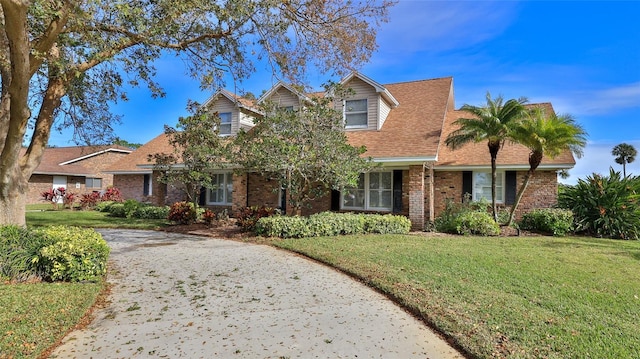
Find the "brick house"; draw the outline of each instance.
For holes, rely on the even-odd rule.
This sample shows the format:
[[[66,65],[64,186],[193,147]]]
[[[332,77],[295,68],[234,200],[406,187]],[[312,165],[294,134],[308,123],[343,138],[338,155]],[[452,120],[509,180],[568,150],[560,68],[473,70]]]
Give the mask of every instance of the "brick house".
[[[113,184],[113,174],[103,172],[108,167],[127,156],[133,150],[120,146],[75,146],[71,147],[49,147],[44,150],[41,162],[30,178],[26,201],[28,205],[42,202],[41,194],[49,189],[62,187],[78,194],[94,191],[102,191]],[[22,154],[27,150],[23,147]]]
[[[329,210],[340,211],[358,211],[401,214],[409,217],[415,229],[420,229],[442,211],[447,200],[461,201],[465,192],[471,194],[473,199],[490,198],[490,157],[485,143],[470,144],[453,152],[443,144],[447,135],[454,130],[453,121],[467,114],[455,109],[452,77],[382,85],[359,73],[353,73],[340,81],[343,86],[353,89],[354,93],[340,105],[344,112],[345,129],[349,143],[355,146],[365,145],[368,151],[364,154],[382,165],[373,172],[361,174],[358,187],[332,192],[310,204],[305,214]],[[155,182],[151,165],[146,161],[149,154],[172,151],[165,136],[160,135],[109,168],[109,172],[114,174],[114,184],[127,197],[159,203],[170,203],[181,197],[170,187]],[[216,173],[217,189],[205,191],[201,204],[218,209],[226,208],[232,210],[246,206],[261,205],[286,208],[286,193],[275,187],[275,182],[254,173],[234,174],[230,171]],[[549,207],[557,202],[557,171],[571,168],[576,164],[572,154],[568,151],[554,159],[544,158],[518,209],[520,213],[539,207]],[[498,202],[506,207],[515,200],[516,186],[520,184],[528,167],[528,149],[520,145],[506,144],[498,156]],[[206,102],[213,110],[219,112],[224,127],[229,122],[225,135],[234,135],[240,127],[251,128],[251,117],[260,115],[249,102],[222,90]],[[261,97],[258,102],[268,100],[276,102],[278,106],[296,109],[304,105],[307,97],[289,86],[279,83]],[[538,104],[546,107],[553,112],[551,104]]]

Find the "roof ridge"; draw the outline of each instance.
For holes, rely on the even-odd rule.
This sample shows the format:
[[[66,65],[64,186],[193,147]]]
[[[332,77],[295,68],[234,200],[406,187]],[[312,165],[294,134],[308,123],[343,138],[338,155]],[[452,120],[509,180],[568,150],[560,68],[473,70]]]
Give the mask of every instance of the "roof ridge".
[[[391,83],[387,83],[383,84],[383,86],[392,85],[396,85],[413,83],[420,82],[425,82],[432,81],[449,79],[453,79],[453,76],[447,76],[443,77],[433,78],[427,79],[413,80],[403,81]]]

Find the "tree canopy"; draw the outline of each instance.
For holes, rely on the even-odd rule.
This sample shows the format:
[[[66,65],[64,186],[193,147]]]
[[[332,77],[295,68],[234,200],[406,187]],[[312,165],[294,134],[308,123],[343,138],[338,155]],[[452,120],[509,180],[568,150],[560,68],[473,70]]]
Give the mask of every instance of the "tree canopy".
[[[204,0],[80,0],[0,0],[0,66],[1,83],[0,118],[0,223],[24,224],[24,196],[29,178],[39,164],[52,128],[73,128],[76,139],[88,142],[108,138],[118,117],[109,112],[109,103],[126,99],[123,85],[146,85],[155,97],[165,93],[154,79],[157,73],[154,61],[169,53],[183,59],[188,74],[200,80],[204,90],[222,86],[226,74],[237,80],[245,78],[255,70],[256,60],[266,60],[278,76],[296,83],[303,82],[308,66],[313,65],[323,72],[339,74],[356,68],[367,60],[375,49],[376,27],[386,19],[391,1],[293,0],[240,0],[223,2]],[[19,159],[20,148],[26,135],[30,140],[25,156]]]
[[[623,176],[626,177],[626,164],[633,163],[637,154],[637,151],[634,146],[626,143],[622,143],[615,146],[612,150],[612,155],[615,156],[615,162],[623,166]]]

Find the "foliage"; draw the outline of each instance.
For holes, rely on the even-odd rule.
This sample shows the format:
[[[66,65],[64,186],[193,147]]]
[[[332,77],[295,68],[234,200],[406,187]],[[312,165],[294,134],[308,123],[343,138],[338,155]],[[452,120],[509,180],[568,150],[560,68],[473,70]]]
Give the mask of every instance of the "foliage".
[[[409,219],[403,216],[393,215],[338,213],[324,212],[307,217],[295,216],[273,216],[260,219],[256,225],[256,234],[269,237],[294,238],[343,235],[375,233],[382,234],[405,234],[409,232],[411,225]]]
[[[110,250],[106,242],[99,233],[92,229],[64,226],[51,226],[40,230],[53,243],[42,248],[37,263],[45,274],[45,278],[54,281],[97,281],[106,274],[107,262]]]
[[[558,206],[571,210],[574,214],[575,226],[576,231],[596,236],[624,239],[640,239],[640,205],[638,201],[640,197],[640,177],[636,176],[622,177],[620,173],[610,169],[609,176],[603,176],[595,173],[585,179],[579,179],[575,186],[568,187],[559,195]]]
[[[484,235],[482,236],[497,235],[500,233],[500,228],[496,221],[487,213],[488,205],[487,201],[479,201],[475,202],[467,201],[458,204],[450,199],[446,199],[445,210],[436,218],[434,223],[437,230],[441,232],[447,233],[467,235]]]
[[[74,203],[77,198],[75,194],[69,191],[67,191],[65,187],[59,187],[57,188],[52,188],[48,190],[41,193],[42,200],[51,202],[53,206],[57,209],[59,204],[62,203],[64,207],[68,208],[72,208]]]
[[[111,205],[118,203],[119,202],[109,201],[101,201],[95,205],[95,210],[101,212],[109,212],[110,210]]]
[[[550,234],[556,236],[563,236],[572,231],[573,225],[573,213],[569,210],[554,208],[545,208],[543,209],[535,209],[532,211],[524,214],[520,223],[520,228],[544,234]]]
[[[8,280],[15,281],[25,281],[35,277],[38,278],[42,276],[40,269],[36,264],[41,248],[48,244],[47,238],[41,232],[28,229],[24,227],[10,226],[0,227],[0,281]]]
[[[84,209],[90,209],[96,207],[96,206],[101,199],[100,193],[96,191],[94,192],[86,193],[81,195],[80,202],[81,208]]]
[[[612,155],[616,157],[615,162],[623,166],[623,176],[626,177],[626,164],[632,163],[637,155],[637,151],[634,146],[626,143],[622,143],[615,146],[612,150]]]
[[[271,216],[277,213],[277,211],[275,208],[263,206],[251,206],[249,207],[244,207],[238,210],[235,216],[237,220],[237,225],[240,226],[243,231],[248,232],[254,232],[256,224],[260,218]]]
[[[360,156],[365,153],[366,148],[349,145],[344,130],[343,113],[335,108],[335,102],[348,97],[350,93],[337,86],[327,87],[325,96],[311,98],[298,108],[291,109],[281,108],[275,102],[262,102],[261,109],[265,115],[254,120],[256,126],[247,132],[241,131],[237,136],[235,144],[236,162],[242,167],[256,171],[275,180],[281,188],[287,191],[288,201],[292,209],[291,213],[299,215],[304,204],[316,198],[326,195],[329,190],[356,185],[360,173],[367,172],[374,167],[371,161]]]
[[[173,153],[156,153],[149,156],[149,161],[154,162],[154,168],[160,175],[157,179],[163,183],[181,186],[180,188],[191,202],[196,205],[202,188],[211,189],[215,186],[214,179],[215,171],[228,164],[230,156],[226,138],[220,136],[220,119],[217,113],[213,113],[208,107],[194,103],[188,106],[193,115],[180,118],[176,129],[165,125],[165,132],[169,143],[173,148]]]
[[[101,199],[101,201],[105,201],[122,202],[123,200],[120,190],[115,187],[111,186],[106,189],[106,191],[102,194]]]
[[[526,98],[512,99],[505,101],[500,95],[493,100],[487,91],[486,98],[486,105],[482,106],[475,106],[466,104],[462,106],[461,110],[472,116],[458,119],[453,124],[459,128],[449,134],[444,143],[449,147],[454,150],[470,143],[475,143],[487,141],[491,159],[492,189],[491,199],[493,218],[497,223],[498,217],[498,212],[496,198],[497,155],[504,142],[509,138],[510,124],[519,121],[526,112],[524,105],[528,100]]]
[[[586,144],[586,131],[569,115],[558,116],[554,113],[548,113],[540,106],[529,110],[521,120],[511,124],[510,139],[516,143],[526,146],[531,151],[529,157],[529,169],[526,174],[523,183],[517,193],[515,201],[511,208],[510,215],[507,224],[510,225],[514,220],[516,210],[527,188],[530,181],[544,156],[554,158],[566,151],[570,151],[578,158],[582,156],[582,150]]]
[[[129,199],[123,202],[125,217],[127,218],[131,218],[136,210],[141,206],[141,203],[134,199]]]
[[[126,210],[124,203],[116,202],[107,207],[107,211],[108,211],[110,216],[114,217],[125,218],[127,217]]]
[[[216,218],[216,214],[214,212],[207,208],[202,215],[202,219],[204,223],[210,226]]]
[[[183,202],[177,202],[171,205],[168,216],[168,220],[181,224],[191,224],[196,221],[198,217],[196,207],[190,202],[181,201]]]
[[[144,219],[167,219],[171,208],[168,206],[156,207],[158,206],[145,205],[141,204],[141,205],[137,207],[129,218]]]
[[[49,226],[53,223],[62,223],[69,225],[87,228],[122,228],[148,230],[154,230],[170,224],[165,215],[164,219],[145,219],[118,217],[111,216],[111,214],[106,212],[92,211],[75,211],[65,210],[63,211],[31,211],[26,213],[27,225],[34,227],[44,227]]]
[[[638,326],[640,280],[639,241],[616,241],[583,237],[465,237],[459,236],[451,238],[422,234],[418,235],[363,235],[273,241],[274,245],[303,254],[353,275],[365,283],[394,298],[412,313],[431,325],[451,342],[455,342],[469,358],[515,358],[524,359],[553,358],[637,358],[640,351],[640,332]]]

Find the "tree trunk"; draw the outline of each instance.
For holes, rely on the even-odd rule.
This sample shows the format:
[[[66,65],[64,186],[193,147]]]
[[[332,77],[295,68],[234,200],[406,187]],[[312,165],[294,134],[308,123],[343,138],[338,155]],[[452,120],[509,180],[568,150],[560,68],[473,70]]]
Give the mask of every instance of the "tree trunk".
[[[6,187],[6,190],[0,193],[0,226],[5,225],[10,225],[25,226],[26,224],[25,214],[26,208],[26,191],[27,185],[26,181],[21,181],[21,184],[14,183],[13,185]]]
[[[508,220],[506,224],[507,226],[511,226],[514,220],[516,210],[522,198],[524,193],[527,188],[531,178],[533,177],[535,170],[530,170],[526,174],[522,185],[517,194],[513,205],[510,212]]]
[[[491,186],[492,208],[492,212],[494,220],[497,224],[498,220],[498,215],[496,199],[496,192],[497,170],[497,155],[501,145],[499,141],[498,143],[489,142],[488,145],[491,157],[491,168],[492,182]]]

